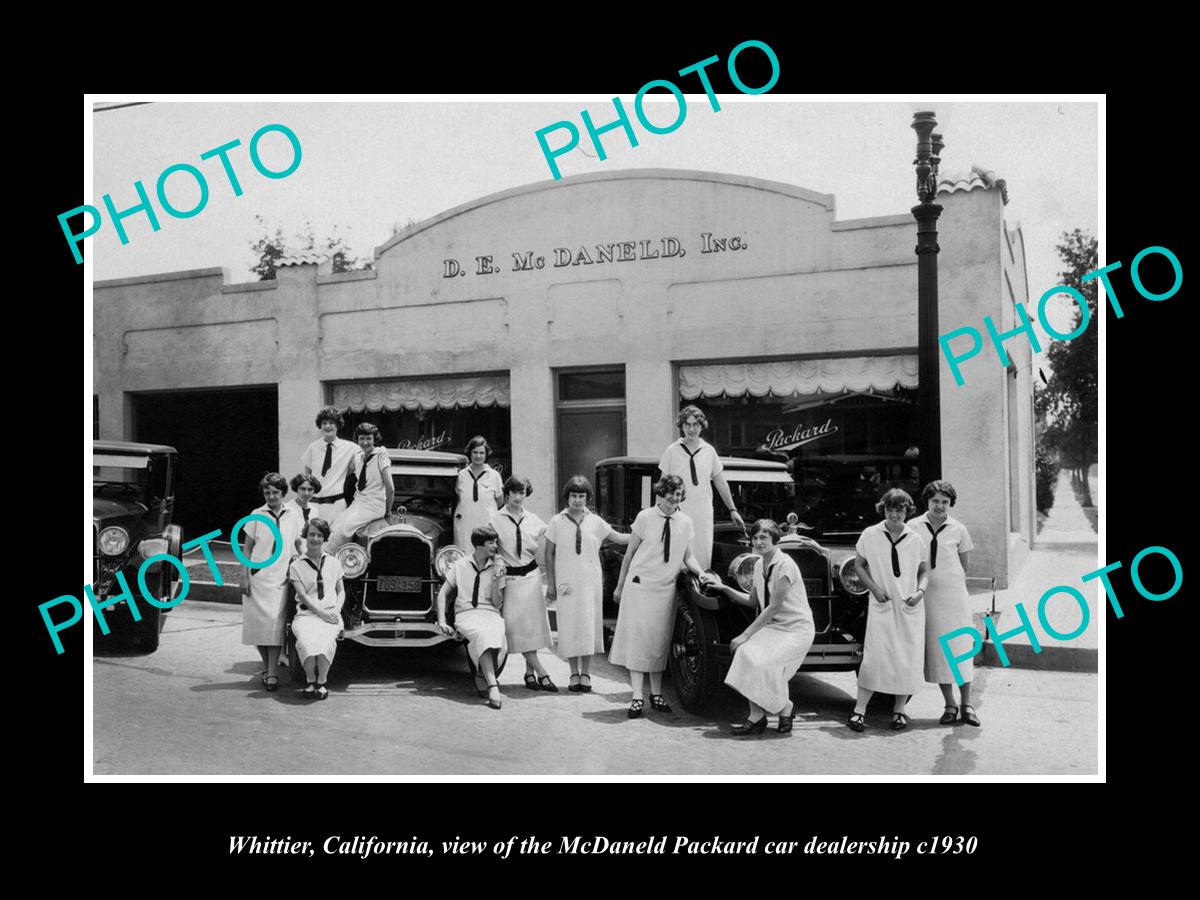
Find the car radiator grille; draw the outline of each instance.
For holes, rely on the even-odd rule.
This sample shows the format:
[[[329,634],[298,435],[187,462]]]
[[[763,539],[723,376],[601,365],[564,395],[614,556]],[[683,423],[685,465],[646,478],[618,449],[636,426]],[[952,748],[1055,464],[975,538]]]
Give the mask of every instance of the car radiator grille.
[[[824,632],[829,626],[831,611],[828,599],[833,592],[828,562],[825,556],[813,548],[788,549],[787,554],[798,563],[804,583],[814,620],[815,627],[818,633]]]
[[[376,615],[423,612],[432,607],[432,585],[430,581],[430,550],[424,542],[414,537],[399,535],[385,535],[376,540],[370,547],[371,558],[366,574],[365,612]],[[380,590],[381,579],[403,579],[402,586],[406,588],[415,586],[417,590]]]

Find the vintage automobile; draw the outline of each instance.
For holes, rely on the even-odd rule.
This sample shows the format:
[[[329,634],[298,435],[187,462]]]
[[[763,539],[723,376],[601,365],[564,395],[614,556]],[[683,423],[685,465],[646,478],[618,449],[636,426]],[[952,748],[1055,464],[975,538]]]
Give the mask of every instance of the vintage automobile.
[[[131,634],[142,651],[156,651],[166,611],[145,602],[139,591],[137,577],[142,561],[164,553],[180,558],[183,537],[180,526],[171,522],[174,505],[174,484],[177,473],[177,451],[171,446],[97,440],[93,442],[93,564],[92,589],[98,602],[122,591],[115,574],[122,572],[142,619],[135,622],[127,602],[122,601],[103,612],[111,633]],[[160,602],[172,601],[180,588],[176,568],[158,561],[147,569],[145,581]]]
[[[458,472],[468,461],[462,454],[412,450],[388,450],[395,492],[391,516],[365,524],[336,554],[345,571],[346,598],[342,613],[344,625],[343,639],[371,646],[406,647],[430,647],[452,639],[438,630],[434,605],[447,570],[464,552],[453,545],[453,515],[456,502],[455,487]]]
[[[759,518],[773,518],[786,530],[779,548],[797,561],[802,575],[818,633],[800,671],[854,671],[860,666],[866,621],[867,591],[853,569],[853,541],[826,547],[802,533],[810,529],[795,517],[795,485],[783,462],[723,457],[724,473],[737,506],[747,524]],[[723,593],[704,591],[693,576],[682,572],[677,583],[677,611],[669,659],[670,674],[684,708],[698,713],[723,685],[723,677],[732,661],[729,644],[755,617],[749,608],[731,603]],[[596,467],[596,511],[617,530],[627,532],[638,512],[652,504],[652,487],[658,476],[657,459],[622,457],[601,460]],[[747,536],[729,520],[720,499],[715,497],[716,506],[711,570],[729,585],[748,592],[754,564]],[[610,542],[602,549],[606,614],[613,611],[611,597],[625,549]]]

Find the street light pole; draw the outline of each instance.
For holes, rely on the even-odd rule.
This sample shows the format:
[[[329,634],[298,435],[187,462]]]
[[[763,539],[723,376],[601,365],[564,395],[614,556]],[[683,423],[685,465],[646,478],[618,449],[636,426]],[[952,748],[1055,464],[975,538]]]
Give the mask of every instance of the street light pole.
[[[917,133],[916,167],[918,204],[911,211],[917,221],[918,291],[918,367],[917,414],[920,476],[922,484],[942,477],[938,338],[938,315],[937,222],[943,207],[933,201],[937,192],[939,155],[944,145],[942,136],[932,132],[937,126],[933,111],[922,111],[914,114],[912,127]]]

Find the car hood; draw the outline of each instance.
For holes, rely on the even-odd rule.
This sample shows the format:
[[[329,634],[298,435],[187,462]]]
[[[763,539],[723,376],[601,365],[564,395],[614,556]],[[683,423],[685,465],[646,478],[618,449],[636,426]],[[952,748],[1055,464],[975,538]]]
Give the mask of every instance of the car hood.
[[[368,540],[372,540],[384,534],[419,536],[431,542],[436,545],[444,527],[435,520],[427,517],[415,515],[408,515],[398,524],[388,524],[384,519],[377,519],[364,526],[357,532],[357,536]]]
[[[93,520],[98,524],[106,522],[115,518],[145,515],[148,510],[147,506],[134,500],[118,499],[103,497],[93,497]]]

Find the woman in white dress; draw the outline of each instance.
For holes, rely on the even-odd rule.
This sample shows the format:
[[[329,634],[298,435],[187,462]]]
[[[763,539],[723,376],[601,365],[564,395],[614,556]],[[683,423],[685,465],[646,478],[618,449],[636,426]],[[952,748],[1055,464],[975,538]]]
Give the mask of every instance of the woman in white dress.
[[[707,419],[697,406],[690,405],[683,408],[677,418],[677,425],[681,430],[683,439],[668,445],[658,465],[662,475],[676,475],[682,478],[686,491],[686,497],[680,508],[692,521],[695,532],[692,544],[692,550],[701,568],[706,570],[711,564],[713,533],[713,487],[714,484],[734,523],[744,530],[745,524],[737,509],[723,472],[723,467],[714,447],[700,438],[701,432],[708,427]]]
[[[483,436],[475,436],[466,444],[465,453],[471,463],[459,471],[456,485],[457,503],[454,522],[454,544],[465,552],[469,551],[472,532],[475,528],[491,524],[491,516],[503,502],[501,475],[485,463],[491,450]]]
[[[904,730],[909,720],[905,710],[908,699],[921,687],[924,661],[925,618],[923,601],[928,581],[926,558],[927,545],[904,520],[916,508],[907,492],[895,488],[887,490],[875,507],[885,520],[864,530],[856,545],[855,570],[870,592],[863,659],[858,676],[857,703],[848,721],[852,730],[862,732],[867,704],[875,691],[894,694],[892,730]]]
[[[626,546],[631,536],[614,531],[607,521],[587,509],[593,495],[591,483],[582,475],[573,475],[562,490],[567,507],[550,519],[544,535],[544,552],[547,581],[546,599],[548,604],[556,601],[557,656],[569,662],[571,672],[568,691],[578,693],[592,691],[589,672],[592,655],[604,653],[602,626],[603,574],[600,551],[605,539]]]
[[[323,518],[312,517],[304,529],[305,552],[293,560],[289,569],[289,577],[295,592],[297,607],[292,626],[297,652],[306,676],[306,686],[300,693],[307,699],[325,700],[329,694],[326,684],[331,664],[336,654],[337,638],[342,629],[341,609],[344,602],[343,570],[337,559],[322,551],[332,529]]]
[[[791,557],[776,548],[783,532],[772,519],[760,519],[751,528],[751,548],[760,558],[755,561],[751,591],[748,595],[722,584],[719,588],[736,602],[758,610],[759,614],[743,633],[732,640],[730,646],[735,656],[724,682],[743,695],[749,702],[749,713],[745,722],[731,730],[738,735],[762,734],[765,729],[768,714],[778,715],[778,733],[791,733],[795,709],[789,694],[789,681],[799,668],[811,646],[815,635],[815,626],[799,567]]]
[[[472,553],[459,559],[448,571],[437,601],[438,628],[446,635],[453,635],[456,630],[466,639],[469,656],[486,683],[488,703],[492,709],[502,708],[497,679],[506,662],[508,651],[504,621],[501,614],[504,604],[504,565],[497,555],[498,535],[489,525],[475,528],[470,537]],[[447,613],[448,598],[451,590],[456,592],[454,602],[454,625],[449,624]]]
[[[925,485],[919,504],[928,510],[908,523],[928,545],[929,584],[925,602],[926,611],[925,682],[938,684],[946,703],[940,724],[953,724],[959,717],[959,707],[954,704],[953,688],[955,679],[939,640],[940,636],[956,629],[972,627],[966,578],[969,551],[973,549],[973,543],[965,526],[958,520],[950,516],[948,510],[956,504],[957,494],[952,484],[944,480],[937,480]],[[977,727],[982,724],[969,700],[973,670],[971,658],[958,662],[959,675],[964,679],[960,688],[962,721]],[[958,656],[969,647],[955,647],[952,640],[951,649]],[[965,634],[955,640],[967,641]]]
[[[294,505],[283,501],[288,492],[288,481],[280,473],[267,473],[258,484],[266,503],[252,512],[260,518],[249,522],[242,530],[242,546],[239,558],[242,562],[243,644],[256,646],[264,666],[260,682],[270,692],[278,689],[277,667],[286,632],[286,588],[289,563],[295,553],[295,542],[301,531],[301,515]],[[264,519],[268,518],[274,522],[278,537]],[[271,559],[270,565],[259,565]]]
[[[347,508],[347,498],[343,490],[347,472],[359,447],[354,443],[337,436],[344,423],[341,412],[335,407],[327,406],[318,411],[315,422],[322,435],[309,445],[300,458],[305,468],[305,474],[315,475],[320,479],[317,496],[313,499],[314,513],[334,527],[340,514]]]
[[[523,654],[526,666],[524,681],[527,689],[559,692],[538,657],[538,650],[550,647],[552,641],[537,551],[546,525],[537,515],[524,509],[524,501],[532,492],[532,486],[528,478],[512,475],[505,480],[502,490],[505,506],[491,514],[489,523],[499,536],[499,557],[505,565],[506,576],[504,616],[509,651]]]
[[[319,514],[317,506],[313,499],[316,494],[320,492],[322,486],[320,481],[314,474],[298,474],[292,478],[289,484],[294,495],[291,503],[302,516],[302,527],[301,534],[296,543],[296,554],[305,553],[305,545],[307,526],[310,521],[315,518],[322,518],[326,523],[331,525],[330,520]]]
[[[642,695],[645,676],[649,674],[651,707],[658,712],[669,713],[672,709],[661,694],[662,673],[666,666],[674,618],[677,574],[685,567],[707,584],[715,582],[715,578],[702,570],[691,548],[693,525],[688,516],[679,510],[686,493],[682,479],[675,475],[665,475],[656,483],[654,491],[658,498],[656,505],[640,511],[632,526],[630,539],[612,597],[619,604],[618,619],[608,661],[629,668],[633,699],[627,714],[630,719],[641,716],[644,706]]]
[[[376,425],[364,421],[357,426],[355,434],[359,447],[353,458],[350,474],[354,475],[355,490],[349,506],[337,517],[326,552],[334,553],[343,544],[350,540],[358,529],[370,522],[384,517],[392,522],[391,512],[395,491],[388,451],[383,446],[381,433]]]

